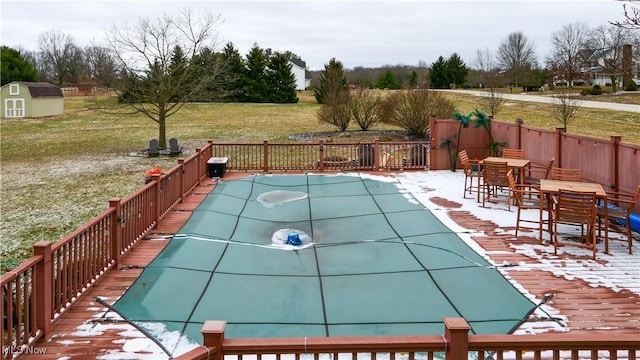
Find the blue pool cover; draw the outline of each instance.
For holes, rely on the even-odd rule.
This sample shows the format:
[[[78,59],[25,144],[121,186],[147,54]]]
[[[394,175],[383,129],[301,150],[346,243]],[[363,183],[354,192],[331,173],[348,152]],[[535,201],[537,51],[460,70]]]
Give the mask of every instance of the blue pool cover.
[[[376,180],[370,177],[343,175],[276,175],[272,176],[255,176],[219,183],[195,211],[187,223],[113,307],[140,327],[163,324],[167,331],[176,332],[194,342],[202,343],[201,328],[205,320],[224,320],[228,322],[225,334],[228,338],[392,335],[426,335],[443,334],[443,317],[463,317],[471,326],[474,334],[501,334],[513,332],[535,308],[535,304],[520,293],[489,263],[475,252],[396,182]]]

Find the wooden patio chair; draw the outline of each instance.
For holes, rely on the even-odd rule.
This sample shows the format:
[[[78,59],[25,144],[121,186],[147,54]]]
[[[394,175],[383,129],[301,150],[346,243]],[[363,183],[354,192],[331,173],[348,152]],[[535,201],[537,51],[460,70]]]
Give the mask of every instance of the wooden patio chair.
[[[502,157],[506,158],[519,159],[525,159],[525,151],[521,149],[505,148],[502,151]]]
[[[480,177],[481,173],[477,164],[475,170],[472,163],[469,159],[466,150],[463,150],[458,153],[458,157],[462,164],[465,177],[463,198],[467,198],[466,197],[467,192],[472,195],[473,191],[479,192],[480,186]],[[477,183],[474,187],[474,178],[477,179]]]
[[[551,170],[551,180],[571,181],[582,182],[583,178],[582,177],[582,169],[568,168],[552,167]]]
[[[508,210],[510,211],[511,200],[511,192],[508,181],[507,174],[509,170],[506,162],[485,161],[483,163],[483,195],[482,206],[485,207],[485,202],[492,202],[492,198],[495,201],[500,201],[498,197],[498,191],[506,188],[508,190],[507,199]]]
[[[182,153],[182,147],[179,146],[178,143],[177,139],[173,138],[172,137],[169,141],[169,155],[172,156],[176,156]]]
[[[634,194],[631,194],[619,192],[607,192],[607,203],[613,206],[608,207],[607,212],[609,223],[612,221],[620,223],[625,227],[628,245],[628,250],[629,254],[632,254],[632,237],[630,221],[630,215],[640,199],[640,186],[639,184]],[[598,225],[599,233],[601,229],[601,221],[605,214],[604,202],[599,202],[597,209]],[[605,252],[608,252],[608,237],[605,241]]]
[[[390,170],[392,166],[394,161],[394,157],[389,153],[385,151],[381,153],[379,161],[379,168],[381,169]]]
[[[596,257],[597,245],[596,228],[597,224],[596,219],[597,215],[596,202],[596,196],[595,192],[588,192],[572,191],[560,189],[559,192],[551,197],[552,205],[550,212],[550,219],[552,226],[552,237],[554,245],[554,254],[557,255],[558,246],[575,246],[585,248],[592,250],[594,260]],[[559,224],[580,226],[581,230],[581,237],[585,241],[562,240],[559,236]]]
[[[148,156],[151,157],[157,157],[160,155],[159,144],[158,140],[156,139],[152,139],[151,141],[150,139],[148,150]]]
[[[539,165],[535,164],[531,164],[528,168],[528,175],[524,177],[523,182],[528,185],[532,186],[539,187],[540,183],[540,179],[546,179],[548,178],[552,168],[555,161],[555,157],[552,157],[546,166]]]
[[[543,242],[542,232],[543,226],[549,222],[549,216],[545,219],[543,216],[545,210],[548,210],[548,205],[545,197],[540,193],[538,188],[534,186],[526,184],[521,184],[517,183],[511,169],[507,174],[510,189],[511,189],[513,199],[517,208],[516,226],[515,235],[517,239],[519,229],[538,230],[540,242]],[[522,214],[523,210],[535,210],[539,212],[538,219],[531,219],[523,218]],[[521,223],[535,224],[535,227],[531,226],[521,226]]]

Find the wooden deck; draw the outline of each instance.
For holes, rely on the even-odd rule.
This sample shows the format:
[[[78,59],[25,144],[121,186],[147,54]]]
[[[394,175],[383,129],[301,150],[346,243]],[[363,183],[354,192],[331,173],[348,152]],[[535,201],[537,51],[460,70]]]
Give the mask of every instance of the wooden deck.
[[[456,198],[441,198],[438,193],[425,187],[424,192],[431,202],[443,207],[453,222],[474,231],[473,239],[497,265],[506,262],[520,266],[500,269],[504,275],[522,286],[523,290],[541,300],[548,294],[548,300],[542,307],[544,313],[537,312],[516,333],[535,333],[555,331],[592,335],[599,332],[633,334],[640,334],[640,295],[625,288],[614,291],[611,286],[594,286],[594,282],[568,276],[569,266],[577,266],[574,272],[588,272],[587,264],[590,260],[588,256],[583,257],[568,255],[550,265],[531,255],[527,251],[535,254],[540,243],[533,234],[520,236],[516,239],[499,226],[491,220],[481,219],[463,208]],[[164,353],[151,342],[145,349],[134,352],[125,351],[126,345],[132,340],[143,338],[143,334],[130,325],[122,321],[105,307],[96,302],[94,298],[99,297],[110,303],[114,303],[138,277],[145,266],[151,262],[189,218],[192,212],[215,186],[215,181],[205,181],[161,221],[159,225],[126,256],[120,269],[110,272],[83,295],[75,305],[60,315],[53,328],[54,336],[48,341],[35,344],[37,355],[22,355],[18,359],[155,359],[162,358]],[[629,266],[610,266],[604,261],[597,260],[603,267],[608,281],[624,283],[629,281],[640,282],[639,256],[624,255],[618,250]],[[249,175],[245,173],[227,172],[224,181]],[[554,270],[554,266],[562,269],[562,273]],[[640,252],[635,241],[636,253]],[[584,260],[585,265],[578,265]],[[638,288],[640,283],[632,286]]]

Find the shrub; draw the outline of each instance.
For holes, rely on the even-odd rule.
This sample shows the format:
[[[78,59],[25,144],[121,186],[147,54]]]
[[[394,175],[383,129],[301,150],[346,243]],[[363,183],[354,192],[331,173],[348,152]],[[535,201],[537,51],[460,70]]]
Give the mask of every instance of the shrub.
[[[589,95],[591,94],[591,90],[587,88],[580,90],[580,95],[585,96]]]
[[[338,128],[338,130],[344,132],[349,126],[351,115],[349,104],[349,96],[348,92],[343,92],[335,96],[326,97],[318,113],[318,119],[320,123],[324,123],[332,125]]]
[[[381,116],[383,122],[391,125],[397,126],[406,130],[409,136],[417,138],[423,138],[429,132],[430,122],[430,116],[434,116],[441,119],[446,119],[451,118],[455,109],[455,105],[439,93],[428,89],[398,91],[386,97],[381,108]]]
[[[360,88],[360,89],[351,92],[349,101],[351,114],[353,118],[361,130],[367,130],[380,122],[380,113],[379,109],[382,103],[382,100],[380,96],[367,89]]]
[[[638,89],[638,85],[634,82],[636,81],[630,80],[626,85],[624,89],[626,91],[637,91]]]
[[[591,95],[601,95],[603,92],[602,87],[598,85],[596,83],[591,90]]]

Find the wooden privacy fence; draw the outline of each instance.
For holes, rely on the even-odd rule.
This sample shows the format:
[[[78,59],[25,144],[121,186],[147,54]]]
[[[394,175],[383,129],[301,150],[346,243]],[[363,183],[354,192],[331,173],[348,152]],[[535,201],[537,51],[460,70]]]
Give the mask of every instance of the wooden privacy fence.
[[[235,356],[239,359],[262,359],[266,354],[270,358],[299,360],[303,354],[307,358],[332,360],[343,359],[369,359],[374,360],[379,357],[393,359],[436,359],[457,360],[480,359],[599,359],[636,359],[640,346],[637,334],[611,335],[601,333],[588,336],[565,334],[513,335],[469,335],[470,326],[463,318],[443,318],[444,330],[443,335],[427,336],[319,337],[260,339],[226,339],[224,335],[226,325],[226,321],[206,321],[202,328],[203,345],[174,359],[179,360],[223,360],[227,356]]]

